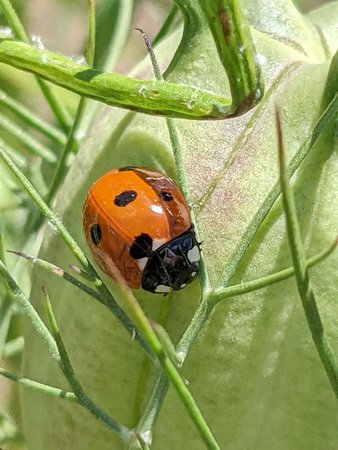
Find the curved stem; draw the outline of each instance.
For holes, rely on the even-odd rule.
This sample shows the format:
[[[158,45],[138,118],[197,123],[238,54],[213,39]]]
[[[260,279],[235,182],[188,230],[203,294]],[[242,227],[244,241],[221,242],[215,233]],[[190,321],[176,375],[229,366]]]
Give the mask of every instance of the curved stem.
[[[0,62],[4,63],[35,74],[62,87],[79,94],[110,105],[145,113],[152,114],[194,119],[222,119],[232,112],[231,103],[228,99],[191,87],[165,82],[132,79],[121,75],[108,73],[93,69],[86,65],[80,66],[70,59],[58,54],[39,49],[20,42],[0,39]],[[192,97],[194,99],[193,106],[191,101]]]
[[[253,107],[263,96],[264,92],[264,86],[262,80],[261,70],[256,60],[256,56],[248,21],[243,13],[238,0],[199,0],[199,3],[206,17],[218,51],[220,59],[225,69],[229,79],[231,93],[233,104],[233,115],[243,114]]]
[[[313,340],[333,390],[338,400],[338,367],[335,355],[328,341],[318,309],[314,293],[311,285],[306,263],[300,228],[295,202],[292,190],[290,186],[283,142],[282,128],[279,110],[276,106],[276,123],[278,139],[279,159],[281,189],[286,221],[287,232],[297,285],[305,315]]]
[[[258,290],[284,280],[291,277],[295,274],[294,267],[290,267],[270,275],[236,285],[223,288],[218,288],[212,291],[209,297],[209,301],[214,304],[225,299],[257,290]],[[305,261],[307,269],[317,264],[327,258],[337,247],[338,240],[336,239],[327,249]]]

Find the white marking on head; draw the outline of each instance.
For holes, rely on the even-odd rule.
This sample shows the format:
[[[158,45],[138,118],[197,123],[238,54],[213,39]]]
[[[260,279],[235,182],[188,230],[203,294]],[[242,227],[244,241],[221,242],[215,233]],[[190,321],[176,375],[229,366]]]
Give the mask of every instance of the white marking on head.
[[[172,288],[168,286],[162,285],[158,285],[155,290],[156,293],[167,293],[172,291]]]
[[[191,263],[198,262],[200,259],[200,253],[199,249],[197,245],[196,244],[193,248],[188,251],[187,256],[189,260]]]
[[[144,257],[142,258],[137,260],[137,264],[141,271],[143,271],[147,263],[149,258],[148,257]]]
[[[184,282],[183,285],[182,283],[180,287],[183,288],[187,286],[186,282],[185,284]]]
[[[195,277],[197,273],[198,272],[192,272],[191,275],[191,277]]]

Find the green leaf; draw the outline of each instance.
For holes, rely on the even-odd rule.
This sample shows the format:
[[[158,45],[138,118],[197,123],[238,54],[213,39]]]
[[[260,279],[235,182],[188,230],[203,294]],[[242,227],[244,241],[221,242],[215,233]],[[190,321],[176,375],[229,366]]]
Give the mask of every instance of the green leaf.
[[[218,304],[202,332],[194,343],[183,367],[183,375],[222,449],[241,450],[254,446],[260,450],[283,449],[335,448],[337,440],[337,405],[306,326],[293,278],[278,284]],[[277,101],[281,109],[288,163],[307,140],[327,104],[323,99],[331,61],[326,58],[327,51],[311,24],[295,10],[291,2],[284,0],[267,8],[260,2],[255,2],[257,22],[253,22],[253,35],[266,84],[265,98],[254,110],[242,117],[219,122],[174,121],[183,151],[183,164],[193,204],[198,205],[197,224],[203,240],[202,248],[213,287],[218,287],[220,278],[269,192],[278,180],[278,168],[273,104]],[[144,355],[106,310],[60,280],[53,280],[37,269],[36,284],[47,283],[52,297],[58,299],[56,314],[75,367],[85,387],[93,392],[98,403],[121,422],[133,427],[140,419],[153,383],[153,373]],[[165,119],[132,114],[103,107],[100,118],[81,150],[58,198],[57,209],[78,241],[86,248],[82,230],[82,206],[90,184],[110,168],[131,165],[152,167],[177,177]],[[330,244],[337,234],[337,197],[334,193],[336,188],[337,156],[333,150],[333,125],[329,122],[292,180],[307,255],[319,253]],[[28,439],[33,449],[44,450],[45,441],[55,450],[62,445],[62,436],[71,429],[64,416],[72,416],[72,436],[81,436],[81,442],[74,438],[71,445],[74,450],[96,446],[103,450],[120,447],[118,442],[80,411],[64,405],[62,409],[50,408],[47,428],[38,436],[33,432],[46,405],[27,392],[22,399]],[[246,282],[291,266],[281,204],[278,200],[257,231],[241,260],[229,274],[231,284]],[[209,30],[204,28],[181,54],[169,77],[170,82],[189,84],[230,98],[228,84]],[[162,324],[174,343],[179,341],[199,303],[200,287],[195,283],[168,299],[137,291],[137,296],[148,317]],[[188,448],[201,450],[205,447],[174,391],[170,389],[153,432],[153,447],[157,450]],[[337,313],[336,288],[338,280],[337,252],[325,262],[311,270],[311,277],[325,328],[336,352],[338,339],[336,321]],[[36,336],[28,330],[25,372],[29,377],[56,380],[59,376],[46,358]],[[71,255],[52,234],[46,234],[40,256],[61,266],[71,261]],[[166,67],[180,40],[180,32],[175,32],[155,49],[161,67]],[[149,62],[145,61],[133,73],[150,73]],[[37,303],[38,299],[33,286],[32,302]],[[337,21],[338,13],[336,8],[330,11]],[[110,281],[111,290],[115,293],[117,287]]]

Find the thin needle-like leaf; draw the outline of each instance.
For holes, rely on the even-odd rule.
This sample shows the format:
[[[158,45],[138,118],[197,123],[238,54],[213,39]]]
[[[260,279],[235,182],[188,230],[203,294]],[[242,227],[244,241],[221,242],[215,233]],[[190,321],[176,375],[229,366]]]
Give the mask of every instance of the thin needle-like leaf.
[[[23,170],[23,169],[27,168],[27,161],[25,157],[15,149],[11,146],[7,144],[4,140],[0,138],[0,146],[6,150],[6,151],[13,160],[18,167]]]
[[[175,163],[179,185],[185,198],[189,205],[190,201],[190,191],[189,193],[186,177],[186,172],[184,167],[182,150],[174,122],[174,120],[170,118],[166,118],[166,124],[167,126]],[[136,29],[142,33],[151,61],[155,77],[157,81],[164,81],[162,75],[157,59],[147,35],[140,29]],[[210,282],[203,254],[201,254],[199,275],[204,292],[209,291],[210,287]],[[191,214],[193,223],[196,224],[194,212],[192,209]],[[196,225],[195,230],[198,240],[199,238],[198,229]]]
[[[271,285],[284,280],[293,276],[295,272],[293,266],[292,266],[276,273],[247,282],[223,288],[220,288],[213,290],[209,297],[208,301],[215,304],[225,299],[257,290]],[[322,252],[312,257],[305,261],[307,269],[319,263],[327,258],[337,247],[338,240],[336,239],[329,247]]]
[[[285,159],[285,153],[283,139],[282,128],[279,110],[276,106],[276,122],[278,141],[280,177],[282,196],[286,220],[287,232],[289,243],[299,295],[301,299],[307,322],[315,345],[333,390],[338,400],[338,369],[336,359],[327,338],[320,316],[316,302],[315,295],[311,286],[304,251],[294,198],[289,182],[289,176]]]
[[[54,142],[60,145],[64,145],[66,141],[65,135],[61,131],[49,124],[39,117],[34,114],[27,108],[17,101],[12,98],[6,93],[0,89],[0,105],[7,109],[13,113],[18,117],[23,120],[24,123],[36,130]]]
[[[95,46],[96,24],[95,0],[88,0],[88,32],[86,48],[85,52],[85,56],[86,60],[89,65],[93,66],[94,59],[95,53]]]
[[[55,340],[42,320],[20,288],[10,274],[8,270],[1,260],[0,262],[0,274],[10,289],[13,295],[13,300],[16,301],[20,309],[31,322],[35,329],[41,336],[48,346],[50,352],[53,358],[59,363],[60,361],[60,357]]]
[[[103,64],[98,67],[106,72],[114,72],[119,58],[124,48],[130,32],[130,27],[134,6],[134,0],[119,0],[116,14],[115,25],[112,30],[109,43],[105,48],[105,59]],[[80,136],[85,136],[87,133],[89,128],[92,123],[100,105],[100,103],[92,101],[87,103],[85,113],[82,117],[81,123],[78,128]]]
[[[45,81],[37,78],[37,82],[39,86],[50,106],[57,119],[62,127],[64,131],[67,131],[69,122],[70,121],[69,116],[65,108],[59,101],[56,96]],[[8,0],[0,0],[0,6],[9,24],[12,29],[14,36],[18,39],[26,43],[29,43],[29,39],[25,31],[23,26],[18,17],[10,1]]]
[[[67,159],[70,153],[77,151],[78,141],[76,137],[78,129],[81,125],[81,121],[84,114],[87,101],[86,97],[81,97],[79,102],[74,121],[68,136],[67,141],[59,161],[49,190],[45,200],[49,206],[61,183],[64,178],[67,171]],[[95,33],[96,29],[95,14],[95,4],[94,0],[89,0],[89,19],[87,43],[85,54],[87,63],[92,66],[94,60],[95,44]],[[37,223],[37,227],[41,224]]]
[[[48,396],[60,398],[66,400],[73,402],[79,403],[74,393],[65,391],[58,388],[55,388],[51,386],[34,381],[24,377],[20,377],[13,374],[9,372],[2,368],[0,368],[0,375],[10,380],[18,383],[30,389],[32,389]]]
[[[112,266],[113,276],[125,301],[125,308],[128,312],[146,340],[150,348],[157,357],[160,364],[175,388],[197,429],[209,450],[219,450],[219,446],[203,416],[195,400],[175,366],[171,360],[167,355],[143,310],[119,271],[116,267]]]
[[[11,253],[24,258],[31,262],[37,266],[42,268],[52,274],[62,278],[66,281],[72,284],[93,298],[97,300],[101,303],[106,306],[105,299],[97,290],[90,287],[59,267],[53,264],[39,258],[34,257],[26,254],[22,252],[12,251],[7,251]]]
[[[95,404],[87,395],[84,391],[79,381],[76,376],[57,324],[50,300],[46,289],[43,287],[43,292],[45,301],[46,309],[53,335],[61,358],[60,365],[79,403],[89,411],[93,415],[118,436],[120,437],[122,441],[126,443],[130,440],[130,433],[129,429],[121,425],[108,414]]]
[[[40,157],[45,161],[49,163],[56,163],[57,159],[54,153],[47,147],[42,144],[35,138],[32,135],[16,124],[11,120],[0,113],[0,129],[6,132],[20,142],[24,147],[27,150],[33,154]]]
[[[7,154],[0,146],[0,156],[18,180],[40,210],[43,215],[45,216],[58,232],[60,236],[68,246],[81,265],[92,278],[94,282],[98,277],[98,276],[95,270],[91,265],[77,243],[70,234],[62,222],[45,203],[39,194]],[[105,304],[121,322],[131,336],[134,336],[135,340],[140,344],[152,358],[152,355],[148,346],[145,342],[143,338],[124,312],[119,306],[108,290],[106,286],[103,284],[97,287],[97,288],[104,299]]]

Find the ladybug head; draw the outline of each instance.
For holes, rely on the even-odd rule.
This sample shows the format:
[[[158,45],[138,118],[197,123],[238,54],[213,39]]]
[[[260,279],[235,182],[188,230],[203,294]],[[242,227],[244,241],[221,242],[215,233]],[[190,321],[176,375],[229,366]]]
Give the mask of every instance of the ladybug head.
[[[178,290],[182,289],[196,278],[199,269],[200,249],[193,230],[191,229],[182,235],[161,246],[151,254],[144,269],[142,280],[142,288],[153,293],[160,293],[164,294],[174,290]]]

